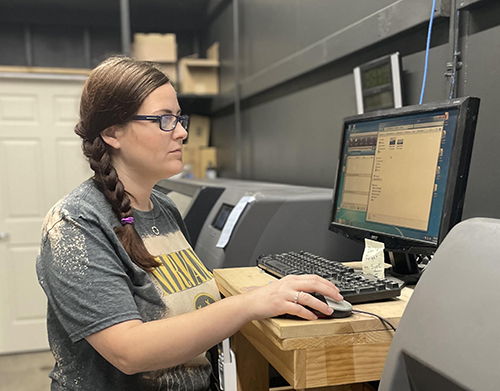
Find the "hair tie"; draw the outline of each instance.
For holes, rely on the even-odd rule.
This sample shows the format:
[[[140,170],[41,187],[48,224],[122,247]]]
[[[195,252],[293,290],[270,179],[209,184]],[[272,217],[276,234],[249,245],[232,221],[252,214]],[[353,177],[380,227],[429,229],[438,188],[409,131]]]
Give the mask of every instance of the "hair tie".
[[[127,218],[122,218],[121,221],[122,225],[128,224],[132,224],[133,226],[134,222],[134,218],[132,217],[125,217]]]

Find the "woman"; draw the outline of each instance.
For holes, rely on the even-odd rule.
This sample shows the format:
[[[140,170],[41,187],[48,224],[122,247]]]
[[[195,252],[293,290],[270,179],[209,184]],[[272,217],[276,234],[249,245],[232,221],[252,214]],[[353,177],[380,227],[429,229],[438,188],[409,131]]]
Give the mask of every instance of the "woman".
[[[135,61],[125,57],[112,57],[93,70],[84,87],[80,108],[80,120],[74,129],[83,141],[83,150],[95,175],[57,203],[48,214],[44,223],[41,250],[37,263],[39,281],[48,298],[47,322],[50,346],[57,362],[51,374],[53,390],[208,390],[211,367],[204,354],[208,349],[236,332],[247,322],[288,313],[307,319],[316,319],[315,315],[302,306],[307,305],[328,314],[332,312],[328,306],[304,292],[316,291],[337,300],[343,299],[333,284],[316,276],[287,277],[261,288],[252,289],[243,294],[221,300],[213,277],[196,256],[186,239],[187,233],[178,210],[169,198],[152,188],[159,181],[182,171],[182,142],[187,136],[187,118],[181,115],[175,91],[166,76],[151,63]]]

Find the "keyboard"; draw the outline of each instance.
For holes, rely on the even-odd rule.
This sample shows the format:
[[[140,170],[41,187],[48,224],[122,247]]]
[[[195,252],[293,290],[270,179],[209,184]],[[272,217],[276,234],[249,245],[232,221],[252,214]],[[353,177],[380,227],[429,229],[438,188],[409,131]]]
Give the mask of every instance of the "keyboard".
[[[257,266],[263,270],[276,277],[281,278],[288,275],[315,274],[325,278],[335,284],[339,289],[344,299],[352,304],[364,303],[399,297],[404,282],[393,279],[379,279],[370,275],[366,275],[338,261],[330,260],[320,256],[304,251],[299,252],[289,252],[278,254],[264,254],[258,257],[257,262]]]

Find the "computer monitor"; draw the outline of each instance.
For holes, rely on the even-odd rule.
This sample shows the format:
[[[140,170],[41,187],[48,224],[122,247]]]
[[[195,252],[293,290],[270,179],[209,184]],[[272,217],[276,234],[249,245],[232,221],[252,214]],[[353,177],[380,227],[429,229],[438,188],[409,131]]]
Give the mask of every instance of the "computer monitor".
[[[420,256],[431,256],[449,231],[461,218],[479,105],[479,98],[466,97],[449,101],[400,108],[354,116],[344,119],[343,138],[341,145],[330,230],[355,240],[362,241],[367,238],[383,242],[385,246],[386,263],[392,263],[392,273],[399,275],[419,275],[418,263]]]

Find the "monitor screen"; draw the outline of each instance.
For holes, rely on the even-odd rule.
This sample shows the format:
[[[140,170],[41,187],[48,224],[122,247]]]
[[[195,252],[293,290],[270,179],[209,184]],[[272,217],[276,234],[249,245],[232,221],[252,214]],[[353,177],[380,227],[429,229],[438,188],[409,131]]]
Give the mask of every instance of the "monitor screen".
[[[222,231],[230,214],[233,209],[233,206],[224,203],[219,210],[212,224],[213,227],[221,231]]]
[[[357,240],[368,238],[384,242],[386,250],[409,252],[432,253],[453,225],[460,221],[479,102],[478,98],[463,98],[445,102],[406,107],[351,117],[345,119],[337,179],[334,197],[334,206],[330,229]]]

